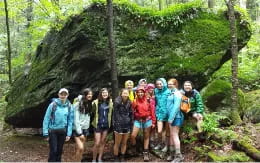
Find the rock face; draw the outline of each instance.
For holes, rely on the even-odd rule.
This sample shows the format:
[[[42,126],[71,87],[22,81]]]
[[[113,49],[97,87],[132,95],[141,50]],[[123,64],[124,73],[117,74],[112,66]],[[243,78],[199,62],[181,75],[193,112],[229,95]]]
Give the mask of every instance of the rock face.
[[[219,68],[224,62],[231,58],[229,51],[229,24],[226,18],[225,12],[214,13],[201,8],[201,4],[194,2],[171,7],[162,11],[155,11],[141,8],[132,4],[120,3],[116,3],[114,7],[115,15],[115,31],[117,59],[119,72],[119,82],[122,84],[127,78],[136,81],[142,77],[148,78],[152,82],[158,77],[175,77],[181,81],[189,79],[193,81],[199,89],[205,86],[209,78],[215,70]],[[8,103],[5,121],[17,127],[41,127],[45,110],[49,103],[51,98],[57,95],[57,91],[62,87],[68,88],[70,92],[70,99],[74,98],[84,87],[90,87],[96,90],[102,87],[110,87],[110,66],[107,43],[106,14],[106,5],[102,2],[94,2],[91,6],[79,15],[70,18],[60,31],[51,30],[39,46],[36,52],[35,57],[30,70],[28,74],[21,73],[16,79],[7,99]],[[249,24],[241,18],[241,14],[237,13],[238,22],[239,48],[242,48],[248,40],[251,34]]]
[[[257,90],[253,91],[246,93],[246,105],[247,111],[246,109],[245,114],[244,116],[251,122],[256,123],[260,123],[260,90]]]
[[[231,109],[231,91],[232,87],[231,83],[228,82],[223,80],[217,79],[211,82],[205,87],[201,90],[201,94],[205,105],[208,109],[209,111],[214,112],[221,112],[219,111],[229,112]],[[242,116],[243,115],[245,108],[245,96],[242,90],[239,89],[238,92],[238,102],[239,112]]]

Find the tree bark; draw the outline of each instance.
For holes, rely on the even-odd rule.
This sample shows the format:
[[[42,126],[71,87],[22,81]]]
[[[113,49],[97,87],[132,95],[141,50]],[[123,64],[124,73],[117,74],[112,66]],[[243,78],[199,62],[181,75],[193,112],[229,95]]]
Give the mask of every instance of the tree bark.
[[[162,0],[158,0],[159,4],[159,10],[162,10]]]
[[[215,1],[213,0],[208,0],[208,8],[214,8],[215,4]]]
[[[8,51],[7,55],[8,65],[8,71],[9,79],[9,83],[12,84],[12,74],[11,59],[11,51],[10,36],[9,21],[8,11],[8,7],[7,0],[4,0],[5,11],[6,21],[6,25],[7,39]]]
[[[113,7],[112,0],[107,0],[107,8],[108,26],[108,34],[109,48],[109,52],[111,59],[111,73],[112,91],[112,96],[114,100],[118,94],[118,83],[117,70],[116,57],[115,46],[113,30]]]
[[[235,0],[230,0],[226,3],[228,8],[228,13],[230,25],[231,46],[232,64],[231,66],[232,70],[232,75],[231,79],[232,85],[231,97],[232,101],[231,105],[232,107],[231,113],[231,117],[233,124],[237,125],[241,123],[242,121],[239,115],[238,110],[238,80],[237,76],[238,72],[238,55],[237,38],[236,21],[234,8]]]
[[[33,21],[33,8],[32,3],[33,5],[33,0],[27,0],[27,3],[28,7],[27,5],[26,16],[27,22],[26,26],[27,30],[28,48],[29,49],[28,53],[26,57],[26,64],[29,64],[31,60],[32,45],[31,40],[32,42],[32,36],[30,30],[29,31],[31,24],[32,19]]]

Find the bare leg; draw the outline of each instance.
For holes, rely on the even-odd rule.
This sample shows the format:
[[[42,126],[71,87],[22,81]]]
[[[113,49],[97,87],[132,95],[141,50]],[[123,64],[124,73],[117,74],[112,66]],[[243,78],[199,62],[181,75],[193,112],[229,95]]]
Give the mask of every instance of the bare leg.
[[[77,162],[81,162],[83,153],[84,151],[84,146],[85,140],[86,140],[84,136],[82,134],[82,137],[77,137],[73,138],[75,139],[76,146],[76,150],[75,161]]]
[[[114,156],[118,156],[119,147],[122,139],[122,135],[115,132],[114,131],[115,137],[114,149],[113,147],[114,151]]]
[[[126,152],[127,145],[127,141],[129,137],[129,134],[123,134],[121,144],[121,154],[125,154]]]
[[[99,153],[98,160],[102,160],[102,158],[103,154],[106,141],[106,139],[108,131],[106,130],[107,131],[103,131],[101,135],[101,139],[99,149]]]
[[[101,133],[96,133],[96,131],[94,135],[95,139],[95,140],[93,148],[93,161],[96,161],[97,156],[99,147],[100,147],[101,135]]]

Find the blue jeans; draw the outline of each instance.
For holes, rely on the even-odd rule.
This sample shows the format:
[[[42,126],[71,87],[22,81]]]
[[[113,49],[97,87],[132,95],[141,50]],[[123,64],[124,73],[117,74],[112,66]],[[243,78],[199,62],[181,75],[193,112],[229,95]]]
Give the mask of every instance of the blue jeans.
[[[56,130],[50,130],[49,133],[49,150],[50,148],[48,162],[61,162],[61,156],[63,151],[63,147],[66,137],[66,130],[61,131],[63,130],[58,131],[60,130],[54,131]]]

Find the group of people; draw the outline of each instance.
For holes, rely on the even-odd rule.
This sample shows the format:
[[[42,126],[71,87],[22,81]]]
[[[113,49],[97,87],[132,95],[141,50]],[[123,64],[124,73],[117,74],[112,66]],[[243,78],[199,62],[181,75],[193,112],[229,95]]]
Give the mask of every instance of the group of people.
[[[144,79],[139,80],[137,87],[134,87],[134,82],[130,80],[125,82],[125,88],[121,89],[119,96],[113,101],[110,96],[107,88],[102,88],[99,92],[97,99],[93,100],[93,91],[88,88],[84,89],[82,95],[77,96],[72,105],[68,99],[69,93],[66,88],[61,88],[58,94],[59,98],[53,99],[46,111],[43,122],[43,135],[49,142],[50,151],[48,161],[53,162],[61,160],[64,141],[69,141],[73,135],[76,145],[75,161],[81,161],[84,150],[84,144],[89,133],[89,129],[92,124],[94,131],[93,162],[102,162],[103,153],[109,129],[112,127],[114,132],[114,145],[113,149],[114,159],[117,162],[125,160],[125,156],[127,149],[128,138],[130,137],[131,146],[128,148],[135,152],[136,150],[136,138],[140,129],[143,130],[143,153],[144,161],[149,161],[149,142],[157,136],[160,142],[152,148],[158,150],[169,151],[170,154],[167,159],[169,161],[179,162],[183,160],[180,146],[179,131],[184,121],[184,114],[180,108],[183,94],[189,98],[191,105],[191,111],[186,115],[190,115],[196,119],[198,129],[201,130],[201,125],[203,118],[204,109],[201,97],[198,91],[193,88],[193,84],[189,81],[185,81],[181,90],[179,88],[178,81],[173,78],[167,81],[163,78],[158,78],[155,83],[149,83]],[[165,131],[168,139],[162,139]],[[161,143],[165,144],[164,149]]]

